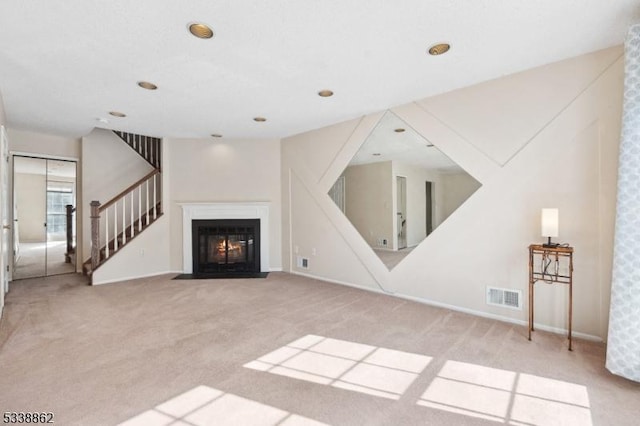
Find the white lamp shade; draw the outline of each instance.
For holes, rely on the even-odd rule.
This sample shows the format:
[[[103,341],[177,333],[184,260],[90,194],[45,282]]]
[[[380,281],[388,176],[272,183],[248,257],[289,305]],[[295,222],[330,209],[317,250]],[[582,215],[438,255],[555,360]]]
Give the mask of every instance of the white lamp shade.
[[[556,208],[543,208],[541,216],[541,233],[543,237],[558,237],[559,231],[559,210]]]

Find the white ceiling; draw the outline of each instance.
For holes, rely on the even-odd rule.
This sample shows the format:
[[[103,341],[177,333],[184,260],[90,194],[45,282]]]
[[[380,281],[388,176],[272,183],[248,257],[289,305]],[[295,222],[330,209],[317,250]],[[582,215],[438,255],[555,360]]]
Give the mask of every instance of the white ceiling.
[[[78,137],[98,126],[157,136],[182,137],[203,137],[216,132],[228,137],[283,137],[388,108],[439,93],[622,43],[629,25],[640,19],[640,0],[402,0],[351,0],[189,1],[3,0],[0,12],[0,86],[10,127]],[[210,40],[196,39],[187,30],[188,24],[197,21],[209,24],[217,34]],[[434,58],[425,53],[429,46],[444,40],[453,46],[448,54]],[[160,86],[157,91],[146,91],[135,84],[144,79]],[[330,98],[319,98],[317,91],[330,88],[336,94]],[[107,115],[112,110],[124,112],[128,117],[119,119]],[[264,115],[269,121],[257,124],[251,118]]]
[[[401,119],[388,110],[380,120],[378,124],[365,141],[348,165],[356,165],[388,161],[396,161],[436,172],[456,173],[464,170],[432,144],[410,127]],[[404,132],[396,132],[395,129],[404,129]]]

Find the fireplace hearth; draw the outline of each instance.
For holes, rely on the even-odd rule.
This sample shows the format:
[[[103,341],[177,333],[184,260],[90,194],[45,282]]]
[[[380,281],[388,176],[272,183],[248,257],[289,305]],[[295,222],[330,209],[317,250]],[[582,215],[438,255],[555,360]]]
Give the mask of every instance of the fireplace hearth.
[[[208,278],[261,277],[267,275],[260,272],[260,219],[214,219],[212,220],[192,220],[193,268],[193,278]]]

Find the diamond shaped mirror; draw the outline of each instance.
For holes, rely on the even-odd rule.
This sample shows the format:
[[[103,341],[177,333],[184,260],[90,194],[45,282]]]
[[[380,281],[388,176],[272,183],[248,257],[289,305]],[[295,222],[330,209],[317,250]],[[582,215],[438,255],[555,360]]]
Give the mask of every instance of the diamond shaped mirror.
[[[386,266],[391,269],[440,225],[482,185],[391,111],[387,111],[330,190],[329,195]]]

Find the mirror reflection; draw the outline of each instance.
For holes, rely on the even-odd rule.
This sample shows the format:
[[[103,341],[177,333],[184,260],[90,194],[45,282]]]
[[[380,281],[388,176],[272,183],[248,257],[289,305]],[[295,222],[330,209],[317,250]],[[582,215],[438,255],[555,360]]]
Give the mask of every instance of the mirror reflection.
[[[388,110],[330,190],[329,195],[387,267],[391,269],[441,224],[482,185],[431,143],[412,129],[402,120]]]

